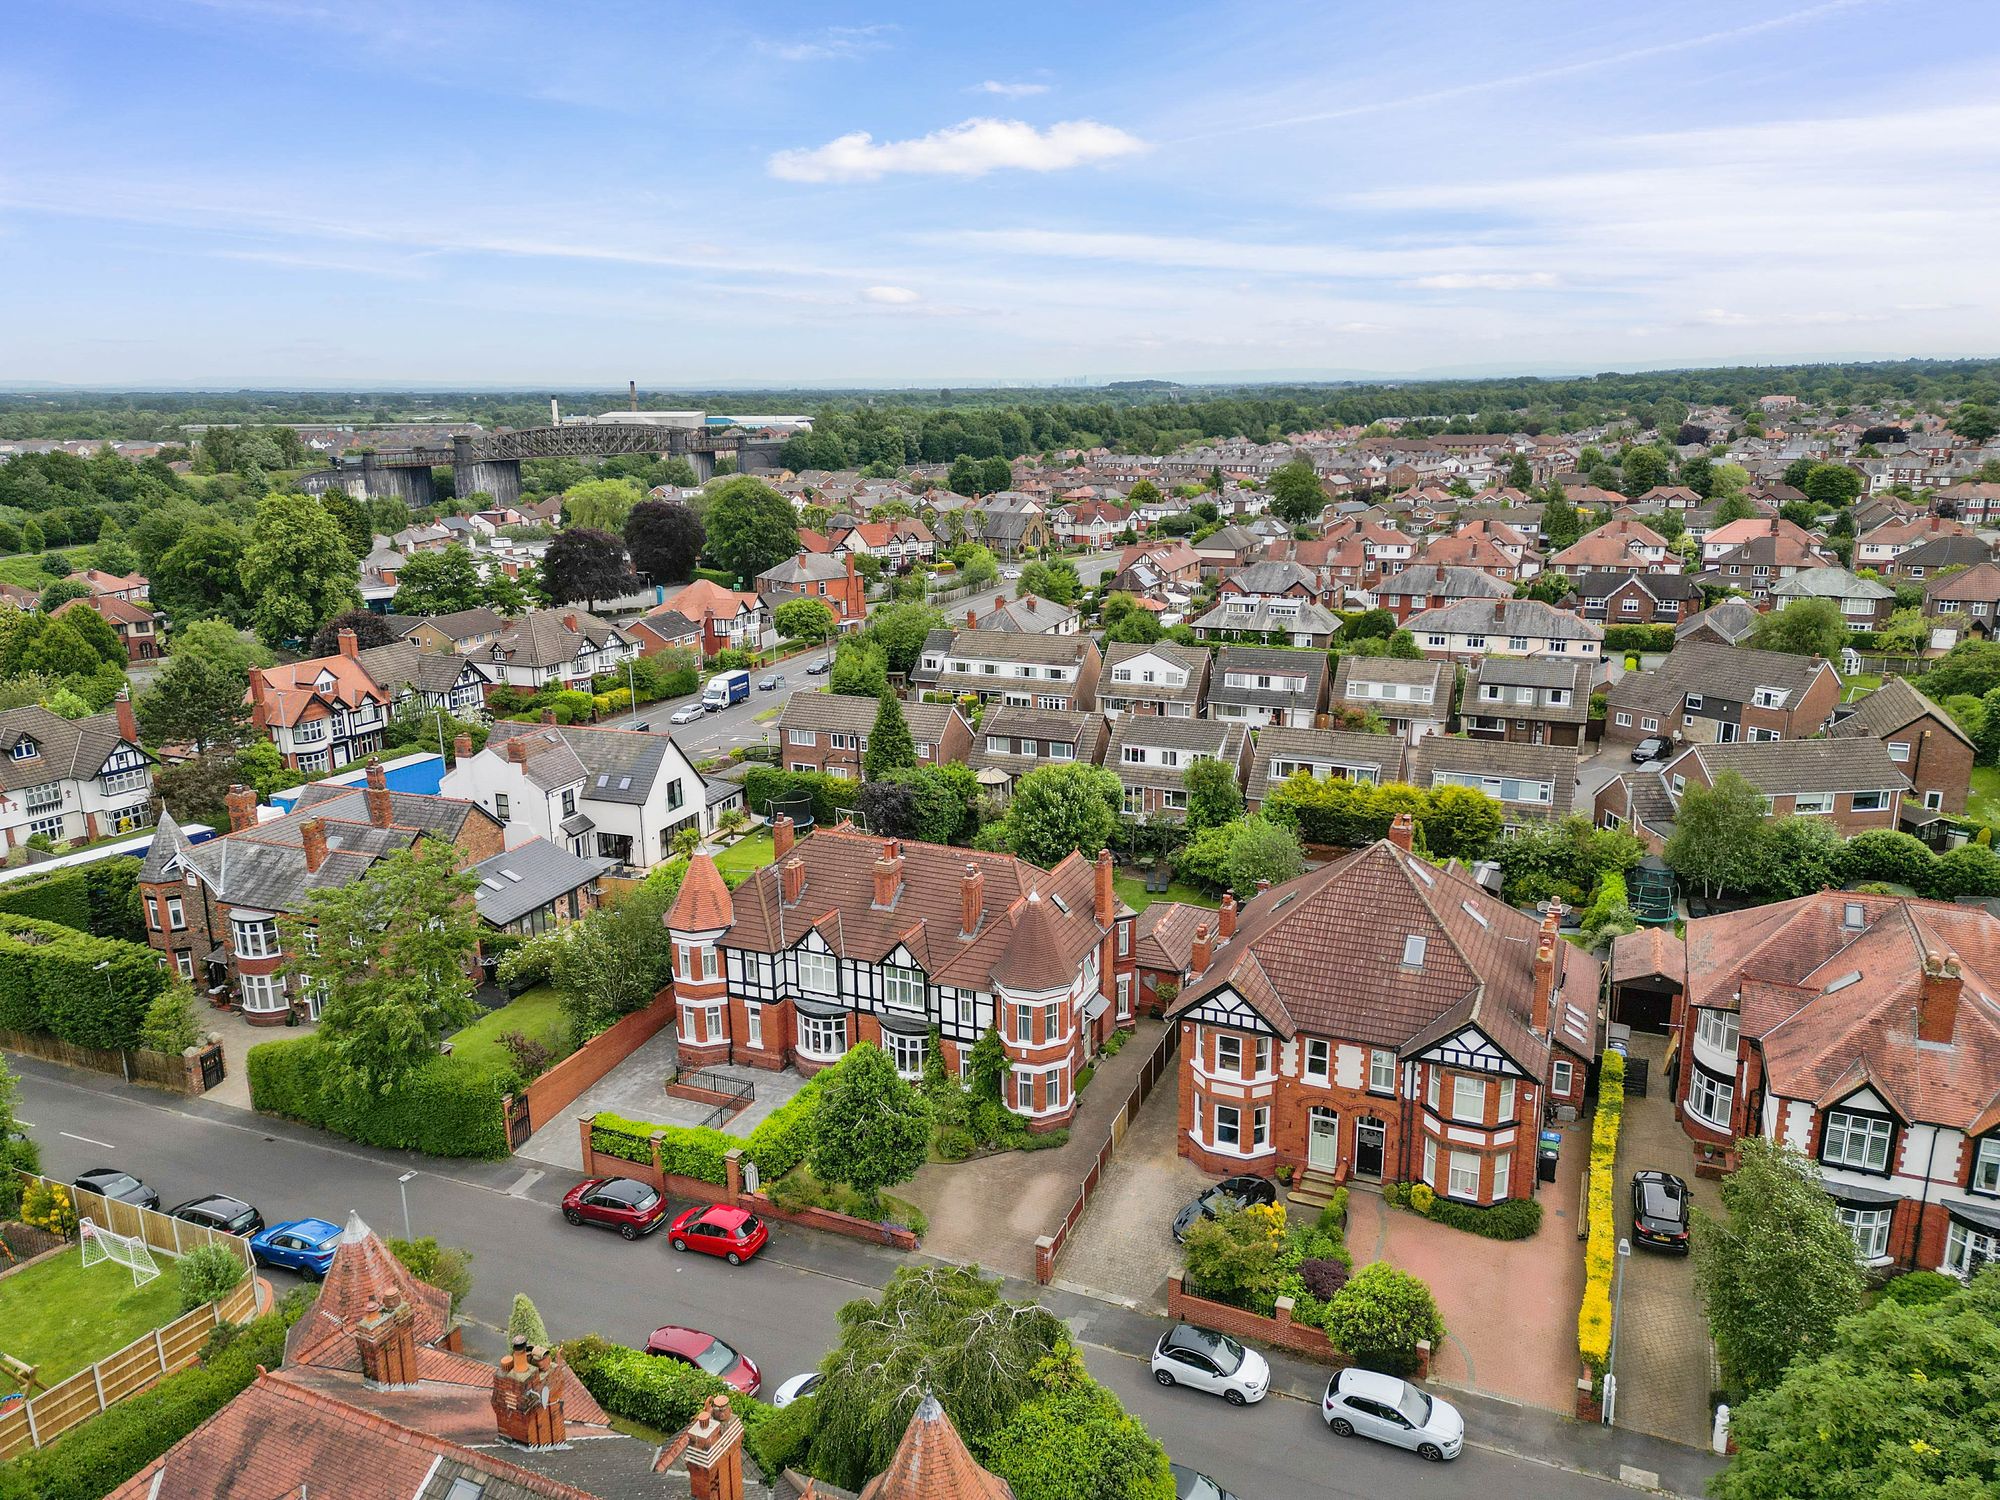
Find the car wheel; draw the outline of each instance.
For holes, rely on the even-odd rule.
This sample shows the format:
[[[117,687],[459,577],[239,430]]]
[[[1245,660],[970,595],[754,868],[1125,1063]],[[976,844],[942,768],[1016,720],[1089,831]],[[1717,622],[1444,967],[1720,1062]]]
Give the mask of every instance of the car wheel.
[[[572,1209],[564,1209],[564,1216],[567,1222],[573,1226],[581,1225],[584,1221],[579,1211]]]
[[[1176,1383],[1175,1378],[1171,1372],[1164,1369],[1154,1371],[1156,1380],[1162,1387],[1173,1387]]]
[[[1438,1462],[1442,1460],[1443,1455],[1441,1450],[1436,1444],[1427,1442],[1420,1445],[1417,1451],[1420,1457],[1429,1462]]]
[[[1338,1436],[1345,1438],[1353,1435],[1354,1429],[1350,1421],[1344,1418],[1335,1418],[1328,1424],[1331,1431]]]
[[[621,1236],[630,1242],[637,1239],[639,1232],[637,1226],[630,1224],[625,1224],[620,1227]]]
[[[739,1266],[743,1263],[740,1256],[737,1252],[731,1251],[726,1254],[726,1261],[732,1266]]]
[[[1247,1404],[1246,1398],[1241,1391],[1234,1389],[1229,1389],[1224,1392],[1224,1397],[1227,1403],[1233,1406],[1243,1406]]]
[[[679,1237],[671,1238],[670,1244],[675,1251],[684,1253],[687,1249],[687,1244],[685,1240]]]
[[[308,1283],[315,1283],[322,1279],[321,1273],[315,1268],[308,1266],[301,1269],[302,1280]]]

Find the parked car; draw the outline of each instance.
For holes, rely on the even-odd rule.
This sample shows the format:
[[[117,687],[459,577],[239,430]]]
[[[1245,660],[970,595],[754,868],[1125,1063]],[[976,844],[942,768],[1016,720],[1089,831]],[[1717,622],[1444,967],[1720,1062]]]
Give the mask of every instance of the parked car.
[[[1464,1421],[1455,1407],[1398,1378],[1357,1368],[1341,1370],[1330,1380],[1322,1401],[1322,1415],[1329,1428],[1340,1437],[1360,1435],[1414,1451],[1427,1461],[1455,1459],[1463,1449]]]
[[[1256,1204],[1268,1205],[1275,1201],[1276,1189],[1268,1179],[1244,1175],[1226,1178],[1212,1186],[1180,1210],[1173,1222],[1173,1236],[1178,1243],[1199,1218],[1212,1218]]]
[[[671,1359],[700,1369],[747,1395],[754,1395],[761,1385],[761,1374],[755,1363],[712,1335],[676,1325],[666,1325],[655,1330],[645,1346],[648,1354]]]
[[[1000,570],[1000,577],[1009,580],[1014,580],[1022,577],[1022,569],[1014,567],[1009,567]]]
[[[173,1217],[236,1235],[249,1235],[265,1227],[265,1220],[259,1211],[244,1201],[228,1195],[217,1193],[192,1199],[170,1210]]]
[[[587,1180],[570,1189],[562,1201],[562,1213],[571,1225],[594,1223],[617,1229],[625,1239],[634,1240],[657,1229],[667,1216],[668,1204],[666,1198],[648,1184],[633,1179],[613,1177]]]
[[[769,1231],[761,1219],[746,1210],[718,1205],[691,1207],[676,1218],[669,1232],[671,1246],[680,1253],[692,1249],[726,1259],[731,1265],[738,1265],[752,1258],[768,1241]]]
[[[768,675],[761,679],[757,685],[759,691],[774,691],[783,689],[786,685],[786,678],[782,673]]]
[[[1170,1468],[1176,1487],[1176,1500],[1239,1500],[1234,1494],[1224,1489],[1208,1476],[1198,1471],[1176,1463],[1170,1463]]]
[[[1649,737],[1641,740],[1633,749],[1630,758],[1633,764],[1642,764],[1665,757],[1672,751],[1672,741],[1663,737]]]
[[[1149,1363],[1157,1382],[1163,1386],[1185,1385],[1198,1390],[1221,1394],[1229,1404],[1240,1406],[1257,1403],[1269,1392],[1270,1368],[1264,1357],[1227,1335],[1179,1322],[1159,1339]]]
[[[807,675],[818,676],[827,674],[831,669],[831,659],[823,658],[816,661],[807,667]]]
[[[675,711],[669,716],[671,725],[683,725],[700,722],[705,717],[705,712],[698,700]]]
[[[780,1385],[774,1394],[771,1405],[775,1408],[782,1408],[814,1392],[824,1377],[820,1372],[814,1371],[794,1376]]]
[[[1643,1170],[1634,1174],[1631,1185],[1634,1238],[1637,1244],[1685,1254],[1689,1247],[1689,1191],[1686,1182],[1678,1176],[1659,1170]]]
[[[74,1186],[79,1189],[96,1193],[108,1198],[150,1209],[158,1209],[160,1202],[159,1194],[134,1176],[119,1169],[100,1166],[84,1172],[75,1179]]]
[[[304,1218],[272,1225],[254,1234],[250,1241],[253,1257],[257,1263],[297,1271],[308,1280],[322,1279],[330,1268],[342,1232],[340,1227],[324,1219]]]

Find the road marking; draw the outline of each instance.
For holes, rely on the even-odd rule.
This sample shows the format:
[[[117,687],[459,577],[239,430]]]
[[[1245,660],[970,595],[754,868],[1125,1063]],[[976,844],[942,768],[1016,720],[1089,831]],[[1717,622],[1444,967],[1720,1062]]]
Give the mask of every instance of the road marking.
[[[64,1137],[81,1142],[101,1147],[108,1150],[116,1149],[113,1144],[92,1138],[81,1136],[65,1131],[59,1131],[58,1134]]]
[[[524,1172],[521,1178],[506,1190],[508,1196],[518,1198],[526,1197],[530,1189],[546,1175],[543,1171],[530,1169]]]

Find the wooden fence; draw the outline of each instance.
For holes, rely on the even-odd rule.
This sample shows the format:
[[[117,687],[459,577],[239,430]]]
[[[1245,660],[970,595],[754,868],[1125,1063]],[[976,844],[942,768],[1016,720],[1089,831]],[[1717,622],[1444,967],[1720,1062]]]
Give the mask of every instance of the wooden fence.
[[[176,1257],[205,1244],[221,1244],[241,1259],[247,1271],[254,1272],[254,1263],[247,1238],[177,1219],[156,1210],[144,1208],[66,1184],[56,1183],[69,1195],[79,1218],[88,1217],[97,1225],[118,1234],[142,1239],[151,1250]],[[20,1173],[25,1183],[55,1182],[29,1173]]]
[[[141,1049],[125,1051],[81,1045],[38,1033],[0,1031],[0,1049],[88,1070],[119,1076],[174,1092],[197,1095],[203,1092],[203,1072],[199,1058],[191,1060],[181,1055]],[[218,1069],[214,1077],[219,1082],[222,1075]]]
[[[1054,1277],[1056,1263],[1069,1235],[1080,1220],[1119,1142],[1157,1083],[1175,1068],[1179,1035],[1179,1024],[1169,1024],[1111,1124],[1069,1207],[1051,1234],[1038,1237],[1035,1243],[1035,1270],[1037,1283],[1047,1285]]]

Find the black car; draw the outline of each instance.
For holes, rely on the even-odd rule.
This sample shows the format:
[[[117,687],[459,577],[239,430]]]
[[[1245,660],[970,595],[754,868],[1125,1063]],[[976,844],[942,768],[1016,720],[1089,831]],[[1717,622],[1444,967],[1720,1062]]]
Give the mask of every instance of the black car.
[[[1176,1242],[1182,1241],[1186,1233],[1199,1218],[1215,1218],[1224,1213],[1260,1204],[1267,1205],[1275,1201],[1276,1191],[1270,1180],[1261,1177],[1245,1175],[1224,1178],[1181,1209],[1173,1221],[1173,1234]]]
[[[1689,1191],[1684,1179],[1655,1169],[1635,1173],[1632,1182],[1632,1207],[1635,1241],[1639,1244],[1685,1254],[1689,1247]]]
[[[824,675],[830,671],[832,663],[826,659],[822,659],[807,666],[807,675],[815,676]]]
[[[1196,1470],[1176,1463],[1169,1465],[1176,1488],[1176,1500],[1239,1500],[1234,1494],[1224,1489],[1208,1476]]]
[[[1654,736],[1643,739],[1633,748],[1630,758],[1633,764],[1644,764],[1665,757],[1672,749],[1672,742],[1666,738]]]
[[[248,1235],[265,1227],[266,1221],[259,1211],[244,1201],[224,1194],[209,1194],[186,1202],[171,1210],[172,1217],[236,1235]]]
[[[102,1167],[90,1169],[79,1175],[74,1184],[76,1188],[149,1209],[157,1209],[160,1202],[159,1194],[134,1176],[119,1169]]]

